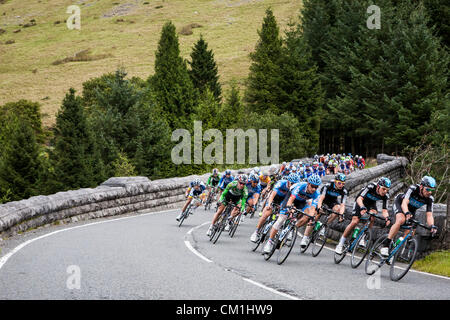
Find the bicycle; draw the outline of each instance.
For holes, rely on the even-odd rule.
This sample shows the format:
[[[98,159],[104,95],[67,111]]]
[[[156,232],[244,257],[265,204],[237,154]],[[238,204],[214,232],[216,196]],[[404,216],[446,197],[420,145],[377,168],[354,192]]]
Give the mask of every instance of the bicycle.
[[[431,231],[431,228],[414,219],[410,219],[407,225],[402,225],[401,227],[404,231],[408,230],[408,233],[402,237],[397,238],[393,248],[387,257],[383,257],[380,252],[381,247],[383,247],[383,243],[388,235],[386,234],[379,238],[375,243],[370,252],[365,265],[365,270],[366,274],[371,275],[373,274],[385,264],[391,265],[390,272],[390,277],[392,281],[398,281],[405,276],[413,264],[416,258],[418,246],[418,242],[416,238],[414,238],[415,232],[417,227],[420,226]],[[395,265],[402,263],[407,264],[406,269]],[[402,270],[397,274],[396,269]]]
[[[328,224],[325,222],[322,223],[319,219],[315,224],[311,237],[311,239],[307,246],[303,251],[304,253],[312,242],[313,247],[311,252],[313,257],[317,257],[322,250],[327,240],[328,236]],[[340,216],[345,216],[328,208],[323,206],[322,209],[324,212],[326,218],[331,214],[336,214]]]
[[[217,192],[217,185],[216,187],[212,187],[207,199],[205,203],[205,211],[208,210],[210,210],[211,206],[212,203],[216,196]]]
[[[343,260],[348,252],[352,252],[351,261],[351,267],[356,268],[360,265],[366,256],[369,250],[372,239],[372,231],[369,227],[370,223],[370,217],[361,217],[361,219],[366,221],[361,229],[357,228],[353,231],[352,237],[350,241],[348,239],[345,243],[343,253],[340,255],[336,253],[334,255],[334,261],[337,265]],[[377,213],[373,213],[368,211],[367,214],[381,220],[385,221],[385,219],[378,216]],[[358,257],[357,253],[361,254],[363,256]]]
[[[274,245],[270,253],[264,253],[264,258],[266,261],[269,260],[274,253],[276,249],[279,249],[277,260],[277,264],[280,265],[285,262],[295,244],[298,229],[296,225],[298,218],[299,214],[308,216],[309,218],[313,220],[314,216],[309,215],[298,209],[292,208],[294,212],[290,213],[283,225],[277,233],[274,240]],[[268,239],[264,242],[266,242],[270,239]]]
[[[193,212],[198,206],[201,201],[199,198],[200,197],[193,197],[193,199],[185,210],[182,214],[179,221],[179,225],[177,226],[181,227],[182,224],[185,219],[191,214],[193,214]],[[195,208],[194,206],[195,204]]]
[[[272,213],[266,220],[263,225],[258,231],[258,238],[257,242],[253,245],[252,251],[256,251],[260,244],[264,242],[265,239],[271,228],[275,222],[279,211],[280,209],[280,205],[279,205],[272,203]]]
[[[214,225],[213,224],[213,229],[210,237],[210,241],[214,241],[213,242],[214,245],[218,240],[223,230],[225,229],[226,223],[228,223],[228,219],[231,214],[232,211],[236,206],[231,200],[226,206],[222,213],[218,218],[218,219]]]

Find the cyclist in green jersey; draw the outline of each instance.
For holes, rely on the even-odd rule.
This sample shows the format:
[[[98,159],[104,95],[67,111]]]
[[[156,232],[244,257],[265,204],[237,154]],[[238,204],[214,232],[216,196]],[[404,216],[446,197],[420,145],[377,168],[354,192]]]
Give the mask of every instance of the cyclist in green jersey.
[[[248,176],[244,174],[241,174],[233,181],[228,184],[222,194],[219,200],[220,204],[217,211],[214,216],[210,226],[207,232],[207,236],[211,235],[214,225],[221,214],[227,205],[229,201],[232,201],[236,206],[231,213],[230,219],[234,218],[239,212],[239,208],[242,213],[245,211],[245,205],[248,195],[248,190],[246,186]]]

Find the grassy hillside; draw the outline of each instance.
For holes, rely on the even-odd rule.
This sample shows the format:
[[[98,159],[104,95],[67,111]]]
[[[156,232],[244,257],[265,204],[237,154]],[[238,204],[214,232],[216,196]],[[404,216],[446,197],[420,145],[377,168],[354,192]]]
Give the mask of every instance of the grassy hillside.
[[[42,112],[49,115],[44,120],[44,126],[54,123],[55,115],[67,90],[72,86],[77,90],[82,89],[82,83],[88,79],[114,70],[120,66],[124,66],[130,76],[138,76],[145,79],[154,72],[154,56],[163,23],[171,19],[179,31],[188,25],[195,23],[202,26],[192,29],[192,35],[179,35],[182,56],[188,58],[193,45],[202,33],[215,55],[219,68],[222,84],[226,89],[230,81],[234,78],[242,85],[250,64],[248,54],[254,49],[266,8],[271,6],[283,32],[290,19],[297,19],[302,2],[287,0],[25,0],[1,0],[0,5],[0,28],[7,32],[0,33],[0,104],[24,98],[42,103]],[[66,12],[68,6],[74,4],[81,7],[81,30],[69,30],[64,21],[71,15]],[[80,51],[79,60],[93,60],[61,63],[61,60],[72,57]],[[15,43],[5,44],[13,39]],[[81,52],[90,48],[89,53]]]

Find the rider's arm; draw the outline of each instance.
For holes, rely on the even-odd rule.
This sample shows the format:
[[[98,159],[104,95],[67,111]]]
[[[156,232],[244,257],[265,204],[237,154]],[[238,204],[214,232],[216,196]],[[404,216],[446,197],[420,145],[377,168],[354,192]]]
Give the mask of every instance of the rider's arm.
[[[241,212],[244,212],[245,210],[245,206],[247,199],[248,195],[248,191],[246,186],[244,186],[244,189],[241,202]]]
[[[361,196],[359,196],[356,201],[359,207],[364,207],[363,201],[363,197]]]

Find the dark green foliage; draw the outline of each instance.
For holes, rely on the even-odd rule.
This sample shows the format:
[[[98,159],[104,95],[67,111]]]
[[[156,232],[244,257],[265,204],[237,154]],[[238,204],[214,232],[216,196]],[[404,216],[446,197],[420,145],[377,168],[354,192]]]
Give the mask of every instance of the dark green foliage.
[[[266,15],[263,21],[262,28],[258,31],[259,39],[254,52],[250,54],[251,61],[250,72],[247,81],[247,88],[245,94],[245,100],[248,104],[251,110],[257,112],[263,112],[267,110],[278,113],[278,106],[277,93],[279,89],[278,82],[281,75],[280,65],[280,61],[282,53],[282,40],[279,34],[279,29],[275,18],[271,9],[266,9]]]
[[[246,109],[244,105],[241,100],[240,93],[237,83],[233,81],[230,88],[228,95],[226,96],[226,100],[221,109],[219,114],[220,124],[220,128],[224,133],[227,128],[237,128],[237,122],[245,121],[248,117],[246,115]]]
[[[21,117],[10,115],[6,119],[6,124],[0,128],[0,137],[7,137],[7,139],[2,139],[2,148],[0,154],[0,199],[5,202],[24,199],[38,194],[39,190],[38,183],[41,166],[39,159],[40,147],[36,140],[34,129],[28,121],[24,121]]]
[[[250,129],[254,129],[258,132],[259,129],[267,129],[268,135],[268,155],[271,154],[270,142],[272,137],[270,133],[272,128],[279,130],[279,157],[281,162],[284,159],[292,159],[307,156],[310,148],[310,142],[305,137],[302,131],[302,127],[296,117],[290,113],[286,112],[280,115],[274,114],[269,111],[262,114],[255,113],[251,113],[245,118],[238,122],[238,127],[244,130]]]
[[[161,36],[156,54],[155,65],[155,74],[149,78],[150,89],[154,96],[158,106],[167,120],[171,129],[184,128],[190,127],[189,116],[197,102],[196,92],[189,76],[185,61],[180,55],[178,39],[175,27],[171,22],[167,22],[163,27]]]
[[[45,135],[43,128],[42,129],[41,114],[40,109],[41,107],[39,103],[26,100],[23,99],[16,102],[11,102],[4,105],[0,107],[0,125],[3,125],[6,117],[11,114],[13,114],[19,117],[24,121],[28,122],[33,129],[35,133],[37,142],[41,143],[44,141]]]
[[[148,88],[143,85],[139,78],[134,78],[130,80],[125,79],[127,73],[123,70],[117,70],[113,78],[106,78],[102,83],[102,87],[93,87],[96,93],[94,104],[90,106],[91,112],[89,119],[91,125],[95,129],[95,137],[100,146],[101,157],[106,165],[107,176],[115,176],[120,154],[129,159],[136,169],[137,174],[152,177],[156,175],[161,176],[160,167],[161,162],[170,156],[170,132],[167,123],[160,115],[153,100],[149,99]]]
[[[204,94],[208,88],[212,92],[216,100],[219,102],[221,101],[221,94],[222,90],[219,81],[218,70],[212,50],[208,50],[208,46],[202,35],[193,48],[191,55],[191,62],[189,62],[191,69],[189,72],[190,77],[195,88],[199,90],[200,94]]]
[[[103,171],[103,166],[97,144],[89,127],[82,103],[82,99],[75,95],[75,91],[72,87],[64,98],[62,106],[57,115],[53,144],[55,148],[51,154],[51,159],[54,169],[54,179],[57,181],[56,186],[59,190],[76,189],[84,187],[94,187],[105,178]]]

